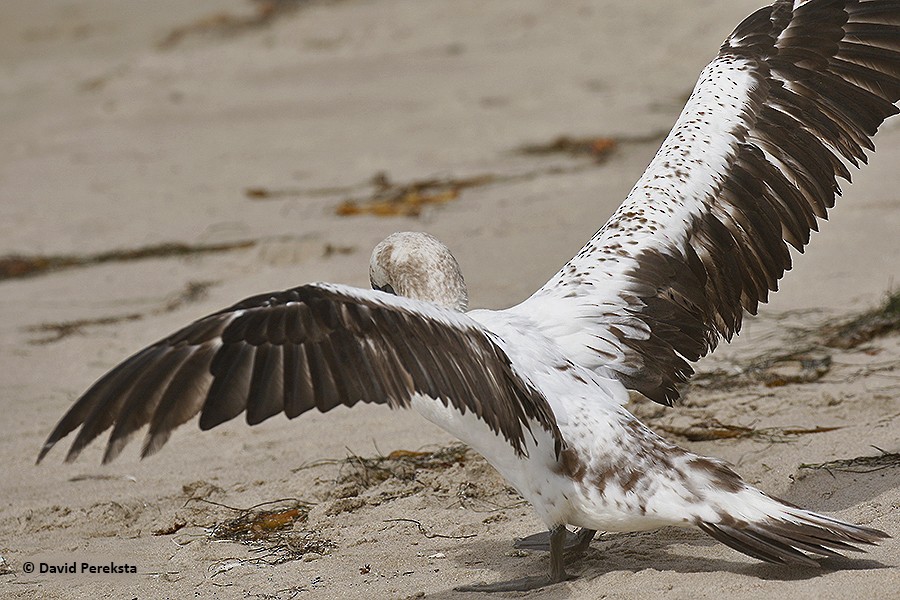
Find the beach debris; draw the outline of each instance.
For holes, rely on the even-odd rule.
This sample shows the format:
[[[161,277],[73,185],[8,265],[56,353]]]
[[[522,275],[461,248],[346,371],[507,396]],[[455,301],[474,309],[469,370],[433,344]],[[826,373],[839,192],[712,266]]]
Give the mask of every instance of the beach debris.
[[[780,356],[757,366],[756,376],[767,387],[779,387],[791,384],[810,383],[817,381],[830,371],[832,360],[831,355],[823,352],[808,351],[794,354]]]
[[[513,488],[509,486],[483,458],[465,445],[453,444],[448,446],[426,451],[397,450],[386,455],[364,457],[351,453],[346,458],[321,460],[299,466],[294,472],[329,465],[337,465],[337,474],[328,476],[325,496],[324,515],[332,515],[380,505],[398,499],[422,493],[434,498],[444,498],[448,506],[458,506],[477,513],[490,513],[520,507],[526,503]]]
[[[351,194],[371,187],[375,179],[374,177],[364,182],[350,185],[310,188],[298,188],[294,187],[274,188],[263,186],[253,186],[245,188],[244,193],[248,199],[260,201],[294,197],[330,197]]]
[[[690,381],[689,386],[714,390],[727,390],[754,384],[761,384],[767,387],[780,387],[791,384],[803,384],[817,382],[832,370],[834,349],[850,350],[879,337],[900,331],[900,290],[887,293],[881,305],[876,308],[848,318],[834,325],[793,331],[794,348],[777,355],[758,358],[730,369],[718,369],[697,373]],[[803,340],[799,345],[795,340]]]
[[[275,565],[304,558],[308,554],[325,555],[337,546],[332,540],[322,537],[320,533],[312,529],[304,528],[311,508],[310,504],[294,498],[279,499],[258,504],[243,510],[201,498],[197,500],[238,512],[237,516],[214,525],[208,528],[209,538],[214,541],[231,541],[249,546],[254,556],[240,562]]]
[[[237,15],[225,11],[212,14],[172,30],[158,44],[159,49],[167,49],[176,46],[186,38],[192,36],[208,36],[213,35],[221,37],[232,36],[268,26],[278,18],[289,14],[310,3],[310,0],[249,0],[253,6],[251,13],[244,15]]]
[[[835,327],[826,328],[825,333],[827,337],[825,341],[826,346],[844,349],[852,349],[875,338],[900,330],[900,289],[888,293],[880,306],[874,309],[863,313]]]
[[[238,240],[231,242],[204,244],[165,243],[130,249],[122,249],[84,255],[30,255],[13,254],[0,257],[0,281],[28,277],[75,268],[115,262],[128,262],[148,259],[175,258],[242,250],[279,243],[298,242],[297,236],[289,235],[276,235],[253,239]],[[343,254],[355,251],[355,247],[351,246],[327,243],[322,246],[320,256],[326,258],[336,254]]]
[[[662,424],[656,424],[655,428],[665,432],[682,437],[690,441],[705,441],[738,438],[744,438],[753,435],[754,431],[752,428],[740,426],[723,424],[714,418],[706,421],[699,421],[684,427]]]
[[[474,456],[474,451],[462,444],[454,444],[431,451],[396,450],[385,456],[363,457],[351,453],[345,459],[327,459],[305,464],[295,469],[294,472],[327,464],[337,464],[342,468],[331,493],[332,497],[343,498],[355,496],[388,480],[413,481],[416,477],[416,473],[447,468],[457,464],[462,465]]]
[[[88,266],[112,262],[123,262],[157,258],[179,257],[246,249],[254,246],[258,243],[253,240],[242,240],[233,242],[193,245],[182,243],[166,243],[131,249],[112,250],[94,254],[82,255],[20,255],[16,254],[0,257],[0,280],[22,278],[72,268]]]
[[[270,199],[280,197],[303,195],[301,191],[292,189],[276,190],[260,186],[258,187],[249,187],[244,190],[245,195],[248,199],[259,200]]]
[[[709,419],[704,421],[698,421],[685,427],[674,426],[661,423],[654,424],[656,428],[665,432],[682,437],[690,441],[706,441],[757,437],[766,439],[770,441],[788,441],[795,436],[812,434],[825,433],[838,430],[844,428],[840,426],[804,428],[798,427],[782,428],[774,427],[757,429],[741,426],[724,424],[715,419]]]
[[[184,519],[176,518],[171,525],[166,527],[155,530],[151,532],[153,536],[161,536],[172,535],[177,532],[184,528],[188,524]]]
[[[235,559],[230,559],[214,563],[207,568],[211,578],[222,573],[225,573],[244,563],[244,561]]]
[[[358,249],[358,246],[348,245],[338,245],[330,243],[326,243],[323,250],[323,258],[327,258],[338,255],[347,255],[355,253]]]
[[[437,538],[446,539],[467,539],[477,537],[477,534],[451,535],[435,533],[427,528],[418,520],[407,518],[393,518],[391,519],[384,519],[383,522],[388,523],[410,523],[415,524],[419,532],[425,537],[429,539]]]
[[[824,350],[811,346],[782,354],[753,361],[746,365],[731,370],[719,369],[698,373],[692,378],[690,385],[700,388],[718,390],[727,390],[754,384],[761,384],[767,387],[781,387],[791,384],[806,384],[818,381],[830,371],[832,364],[832,355]]]
[[[281,499],[262,503],[246,509],[232,509],[240,512],[237,516],[212,527],[211,535],[212,539],[248,542],[255,542],[268,539],[274,535],[292,527],[297,522],[302,522],[306,520],[309,514],[310,504],[294,499]],[[212,503],[216,505],[223,506],[218,503]]]
[[[461,444],[455,444],[432,451],[419,451],[395,450],[386,456],[366,457],[351,455],[344,462],[341,475],[338,480],[338,489],[347,492],[356,488],[355,496],[390,479],[410,483],[415,482],[418,475],[425,471],[442,470],[458,464],[463,466],[469,458],[470,448]],[[418,489],[414,486],[393,490],[396,498],[411,495]]]
[[[405,183],[393,182],[386,173],[380,172],[373,177],[374,192],[367,198],[359,199],[346,199],[337,206],[336,214],[340,216],[353,216],[363,214],[369,214],[377,216],[401,216],[418,217],[426,206],[446,203],[458,199],[461,191],[468,188],[487,185],[496,179],[491,175],[481,175],[465,178],[436,178],[417,180]]]
[[[448,176],[424,178],[402,183],[393,181],[385,171],[378,172],[365,183],[350,185],[303,189],[294,187],[274,188],[263,186],[252,186],[245,188],[244,193],[247,198],[258,201],[284,198],[346,196],[334,210],[340,216],[353,216],[365,214],[386,217],[396,216],[419,217],[426,206],[445,204],[458,199],[464,190],[498,184],[518,183],[546,176],[573,174],[594,167],[605,160],[621,143],[630,142],[641,143],[659,141],[661,133],[649,136],[612,138],[598,136],[586,138],[559,137],[547,144],[525,145],[514,150],[516,154],[539,156],[560,153],[575,157],[586,155],[594,157],[593,162],[566,166],[556,165],[544,166],[514,173],[484,173],[463,177]],[[364,195],[354,195],[364,190],[368,192]]]
[[[519,173],[501,174],[485,173],[462,178],[450,177],[429,178],[403,183],[393,182],[385,171],[377,173],[370,182],[375,189],[371,195],[365,198],[347,198],[337,206],[336,211],[339,216],[352,216],[362,214],[370,214],[378,216],[420,216],[425,206],[442,204],[458,199],[463,190],[501,183],[514,183],[542,176],[576,172],[586,167],[582,165],[568,168],[556,166],[541,168]],[[588,154],[594,158],[594,164],[604,161],[618,145],[617,139],[597,137],[581,139],[561,136],[548,144],[525,145],[517,150],[518,154],[539,155],[562,153],[572,156]],[[260,189],[253,189],[254,197],[267,197],[278,192],[268,191],[263,195]]]
[[[875,448],[882,454],[875,456],[865,456],[848,459],[842,459],[816,464],[801,464],[798,468],[832,471],[838,471],[856,473],[869,473],[890,468],[900,467],[900,453],[887,452],[879,448]]]
[[[527,155],[545,155],[562,153],[572,156],[588,155],[593,158],[595,162],[604,162],[618,146],[617,140],[612,138],[599,136],[579,137],[573,137],[562,135],[548,143],[523,145],[518,149],[519,153]]]
[[[175,294],[161,307],[146,313],[128,313],[114,316],[38,324],[25,327],[25,332],[42,335],[27,342],[34,345],[41,345],[53,343],[73,335],[82,334],[85,328],[95,326],[112,325],[124,322],[139,320],[149,316],[154,316],[174,311],[188,304],[203,300],[208,294],[209,288],[213,286],[215,282],[199,281],[191,281],[181,291]]]

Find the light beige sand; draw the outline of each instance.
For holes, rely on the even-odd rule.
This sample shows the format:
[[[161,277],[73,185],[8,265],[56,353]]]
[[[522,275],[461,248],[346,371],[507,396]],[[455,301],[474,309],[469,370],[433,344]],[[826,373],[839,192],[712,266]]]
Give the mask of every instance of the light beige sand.
[[[271,421],[251,429],[239,420],[202,435],[190,423],[156,456],[140,463],[134,447],[110,467],[98,466],[102,444],[94,444],[75,465],[61,465],[62,448],[34,467],[39,445],[77,395],[124,356],[191,320],[251,294],[321,279],[366,286],[368,251],[392,230],[427,229],[452,246],[468,279],[473,306],[508,307],[538,287],[598,228],[628,191],[669,128],[702,67],[732,28],[759,1],[597,2],[362,0],[316,2],[260,28],[223,35],[188,35],[166,49],[158,46],[170,33],[217,14],[252,15],[254,6],[240,1],[42,1],[2,3],[0,21],[0,254],[88,254],[177,242],[194,245],[253,240],[251,248],[185,257],[116,262],[0,282],[0,457],[0,596],[19,598],[262,598],[455,597],[453,586],[544,572],[546,557],[513,552],[512,539],[539,530],[540,523],[478,458],[381,482],[353,483],[353,466],[328,464],[297,470],[313,460],[445,446],[452,438],[413,415],[366,407]],[[778,434],[696,442],[666,434],[693,450],[728,459],[750,481],[795,503],[886,530],[896,537],[867,555],[820,570],[791,570],[760,564],[689,530],[603,537],[572,570],[579,579],[529,596],[547,598],[900,598],[900,468],[853,474],[803,469],[799,465],[900,451],[900,339],[894,334],[850,350],[816,349],[833,362],[817,382],[770,387],[738,378],[736,386],[695,386],[680,409],[669,411],[641,402],[634,409],[654,426],[677,429],[713,420]],[[761,316],[748,322],[740,339],[700,364],[699,371],[730,370],[817,340],[816,329],[877,304],[900,274],[900,120],[888,122],[876,140],[879,149]],[[204,528],[236,515],[194,497],[242,508],[288,496],[317,504],[296,529],[336,545],[330,552],[270,567],[243,545],[209,540]],[[339,201],[373,192],[367,181],[383,170],[395,181],[491,174],[513,180],[463,190],[456,201],[427,209],[420,218],[337,217]],[[560,135],[616,137],[621,142],[604,165],[567,155],[525,156],[515,151],[523,145],[549,142]],[[135,564],[140,574],[114,577],[26,575],[21,566],[40,557]],[[135,318],[86,326],[58,340],[29,329],[40,324],[128,316]],[[253,201],[246,188],[277,190],[343,189]],[[840,428],[815,434],[783,434],[784,429]],[[185,289],[207,282],[206,293],[184,299]],[[172,535],[152,535],[179,522],[187,525]]]

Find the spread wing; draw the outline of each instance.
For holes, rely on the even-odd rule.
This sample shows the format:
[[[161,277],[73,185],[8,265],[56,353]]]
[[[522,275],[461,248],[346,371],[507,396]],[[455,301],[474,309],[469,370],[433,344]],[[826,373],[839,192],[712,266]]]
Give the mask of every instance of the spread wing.
[[[251,426],[283,411],[290,419],[314,408],[325,412],[339,405],[351,406],[361,401],[406,408],[414,395],[427,396],[463,412],[472,411],[494,432],[502,435],[519,454],[524,454],[524,437],[530,433],[529,420],[539,423],[561,441],[551,409],[539,392],[517,374],[509,359],[487,331],[466,315],[435,306],[378,292],[327,284],[313,284],[251,298],[197,321],[128,358],[96,382],[62,418],[42,448],[38,461],[64,436],[81,427],[65,460],[71,461],[97,436],[112,426],[104,462],[114,459],[137,430],[149,424],[142,457],[155,452],[168,440],[171,430],[200,413],[199,428],[207,430],[244,412]]]
[[[875,150],[871,138],[884,119],[898,112],[894,104],[900,97],[900,1],[811,0],[805,3],[780,1],[751,15],[738,26],[703,72],[678,121],[642,177],[610,220],[550,281],[515,310],[529,315],[575,361],[669,406],[679,397],[677,386],[694,373],[689,363],[709,353],[721,338],[730,339],[740,328],[744,311],[754,314],[791,264],[788,243],[801,252],[840,192],[837,178],[850,179],[848,166],[866,162],[866,150]]]

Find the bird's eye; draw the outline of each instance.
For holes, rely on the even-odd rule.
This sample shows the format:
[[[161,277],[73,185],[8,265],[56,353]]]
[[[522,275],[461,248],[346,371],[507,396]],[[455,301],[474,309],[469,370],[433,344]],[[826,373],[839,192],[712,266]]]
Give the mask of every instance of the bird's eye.
[[[377,286],[373,284],[373,288],[380,291],[394,295],[397,295],[395,291],[391,285],[390,284],[386,284],[382,286]]]

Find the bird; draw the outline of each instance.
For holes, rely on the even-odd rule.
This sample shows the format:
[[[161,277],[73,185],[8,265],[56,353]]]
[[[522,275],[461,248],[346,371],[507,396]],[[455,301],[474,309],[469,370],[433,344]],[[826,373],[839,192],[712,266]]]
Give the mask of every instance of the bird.
[[[510,581],[458,587],[474,591],[524,590],[567,581],[567,549],[585,547],[597,531],[644,531],[666,526],[696,527],[740,552],[770,563],[815,566],[818,559],[884,541],[888,533],[806,510],[753,487],[723,461],[694,454],[660,437],[624,408],[632,391],[665,406],[674,406],[693,372],[692,364],[738,333],[745,315],[756,314],[792,263],[790,246],[801,253],[841,192],[839,178],[847,181],[874,148],[872,137],[900,100],[900,3],[896,0],[778,0],[743,19],[703,71],[680,116],[641,178],[607,222],[546,284],[520,303],[502,310],[468,309],[468,292],[457,261],[445,244],[422,232],[397,232],[375,246],[369,263],[371,290],[330,283],[314,283],[254,296],[198,320],[130,356],[92,385],[62,417],[39,452],[38,463],[59,440],[78,429],[65,461],[72,461],[97,436],[111,428],[102,462],[112,461],[139,430],[148,427],[141,456],[157,453],[177,427],[197,416],[203,431],[243,414],[251,426],[283,412],[288,418],[363,402],[414,410],[475,449],[529,502],[548,530],[522,543],[550,551],[548,574]]]

